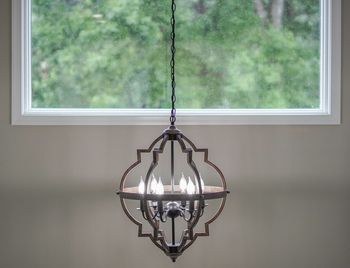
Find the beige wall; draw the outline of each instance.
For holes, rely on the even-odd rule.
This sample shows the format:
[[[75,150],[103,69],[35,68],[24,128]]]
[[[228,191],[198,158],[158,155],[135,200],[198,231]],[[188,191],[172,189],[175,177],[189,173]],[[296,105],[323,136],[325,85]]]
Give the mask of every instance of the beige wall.
[[[212,225],[212,237],[202,238],[179,259],[177,267],[289,268],[350,268],[350,74],[350,15],[350,1],[343,1],[343,93],[342,126],[267,126],[183,127],[184,131],[200,145],[209,147],[212,157],[225,173],[232,191],[222,217]],[[11,52],[10,0],[1,0],[0,5],[0,267],[56,268],[145,267],[176,267],[153,246],[149,240],[136,238],[136,229],[123,214],[118,200],[113,193],[122,172],[135,158],[135,148],[146,146],[163,127],[88,126],[64,127],[10,126]]]

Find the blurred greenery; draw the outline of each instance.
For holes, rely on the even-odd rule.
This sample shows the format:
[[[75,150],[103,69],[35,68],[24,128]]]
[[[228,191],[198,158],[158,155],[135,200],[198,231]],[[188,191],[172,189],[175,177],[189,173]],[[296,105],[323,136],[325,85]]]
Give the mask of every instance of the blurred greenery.
[[[176,56],[177,70],[177,108],[319,108],[320,0],[177,0],[177,52]],[[48,108],[168,108],[170,104],[170,69],[169,64],[170,0],[32,0],[32,85],[33,107]]]

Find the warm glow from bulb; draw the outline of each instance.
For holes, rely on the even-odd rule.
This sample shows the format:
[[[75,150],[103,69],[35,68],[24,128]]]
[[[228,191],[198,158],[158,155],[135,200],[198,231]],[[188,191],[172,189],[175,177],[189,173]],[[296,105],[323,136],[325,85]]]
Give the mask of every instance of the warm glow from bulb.
[[[150,188],[150,190],[152,194],[156,193],[157,188],[157,184],[158,184],[156,179],[154,175],[155,174],[152,174],[152,178]]]
[[[199,174],[200,176],[200,182],[203,193],[204,192],[205,186],[204,182],[202,178],[201,174]]]
[[[145,192],[145,183],[142,177],[142,175],[140,181],[138,188],[139,194],[144,194]]]
[[[204,192],[205,186],[204,182],[201,176],[201,174],[199,174],[200,176],[200,184],[202,191],[203,192]],[[198,181],[196,176],[195,179],[195,187],[197,192],[199,193],[199,186]]]
[[[192,181],[190,177],[188,177],[188,182],[187,187],[186,191],[187,189],[187,194],[194,194],[195,192],[195,186]]]
[[[182,193],[184,193],[186,191],[187,187],[187,183],[183,173],[182,172],[182,176],[179,183],[179,187]]]
[[[161,180],[161,177],[159,177],[159,180],[156,187],[156,194],[160,195],[164,194],[164,188],[163,184]]]

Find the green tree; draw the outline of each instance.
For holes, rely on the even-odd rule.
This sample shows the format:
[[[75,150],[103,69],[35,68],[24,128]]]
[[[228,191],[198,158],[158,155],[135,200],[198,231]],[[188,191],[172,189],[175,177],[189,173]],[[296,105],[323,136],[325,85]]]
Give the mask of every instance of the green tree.
[[[319,40],[320,9],[319,1],[313,0],[177,0],[177,91],[179,108],[313,108],[319,106]],[[170,2],[149,0],[33,0],[32,15],[32,72],[33,106],[45,108],[88,108],[92,107],[105,108],[168,108],[170,96],[169,69],[169,34]]]

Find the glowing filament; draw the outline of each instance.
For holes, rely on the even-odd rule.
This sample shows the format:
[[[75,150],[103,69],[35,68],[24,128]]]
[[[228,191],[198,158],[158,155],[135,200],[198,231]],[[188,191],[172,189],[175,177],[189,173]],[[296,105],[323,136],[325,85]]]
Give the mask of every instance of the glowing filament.
[[[157,188],[157,184],[158,184],[156,179],[154,175],[155,174],[152,174],[152,178],[150,187],[150,191],[152,194],[156,193]]]
[[[203,193],[204,191],[205,185],[201,175],[202,174],[198,174],[200,175],[200,183]]]
[[[142,177],[142,175],[140,181],[138,188],[138,192],[141,194],[144,194],[145,192],[145,183]]]
[[[195,186],[192,181],[190,177],[188,177],[188,182],[187,187],[186,191],[187,189],[187,194],[190,194],[191,195],[195,193]]]
[[[183,173],[182,172],[182,176],[179,183],[179,187],[181,191],[181,193],[185,193],[187,188],[187,183]]]
[[[160,176],[159,179],[159,180],[157,184],[155,193],[159,195],[165,194],[164,193],[164,187]]]

